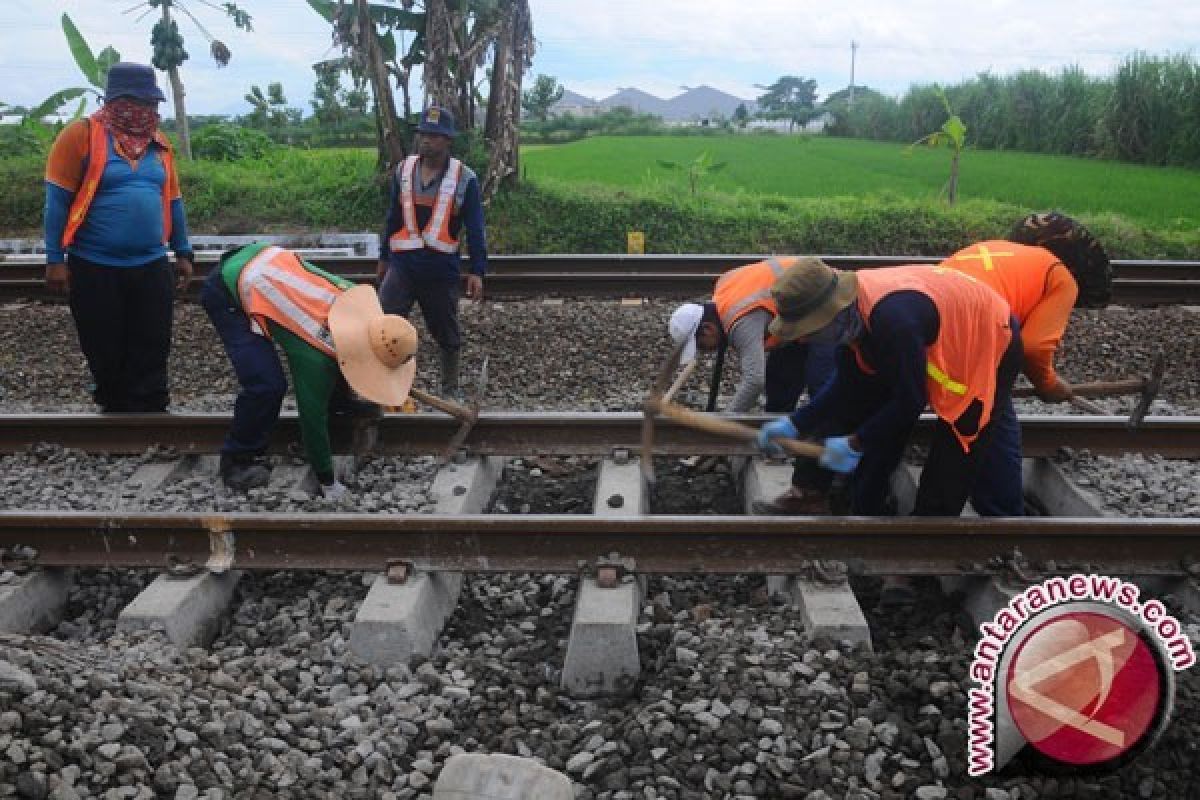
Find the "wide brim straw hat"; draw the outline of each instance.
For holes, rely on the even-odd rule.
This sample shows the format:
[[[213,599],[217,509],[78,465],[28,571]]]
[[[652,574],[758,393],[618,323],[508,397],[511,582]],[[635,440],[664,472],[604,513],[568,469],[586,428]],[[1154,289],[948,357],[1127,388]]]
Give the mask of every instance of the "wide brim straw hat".
[[[359,285],[341,293],[331,307],[327,320],[340,370],[353,390],[368,400],[386,406],[402,406],[410,392],[416,373],[417,334],[410,322],[401,316],[384,314],[374,287]]]
[[[856,300],[858,289],[857,274],[851,271],[834,270],[817,257],[802,257],[777,279],[771,292],[777,307],[777,314],[768,328],[770,335],[789,341],[805,337],[823,328],[840,312]]]

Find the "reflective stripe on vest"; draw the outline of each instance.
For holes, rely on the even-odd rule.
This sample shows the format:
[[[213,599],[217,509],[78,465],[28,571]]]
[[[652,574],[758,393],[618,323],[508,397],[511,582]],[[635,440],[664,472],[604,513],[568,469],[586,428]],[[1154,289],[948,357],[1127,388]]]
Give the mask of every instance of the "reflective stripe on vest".
[[[716,283],[713,300],[723,328],[727,334],[741,318],[752,311],[760,308],[776,315],[778,310],[770,291],[779,276],[794,263],[794,258],[782,259],[772,257],[762,261],[756,262],[739,267],[722,274]],[[780,343],[773,337],[768,337],[768,347],[774,347]]]
[[[61,246],[65,248],[73,242],[79,229],[82,225],[100,184],[109,156],[107,130],[93,118],[88,118],[89,132],[88,166],[81,184],[68,211],[67,223],[62,236]],[[164,173],[162,193],[163,219],[163,245],[169,244],[171,232],[171,203],[173,199],[170,195],[171,179],[174,169],[172,153],[169,144],[161,132],[156,131],[153,140],[160,145],[160,157]],[[143,157],[150,155],[149,150]]]
[[[333,340],[327,325],[328,310],[339,295],[338,289],[321,276],[308,271],[293,252],[272,246],[264,249],[244,265],[238,277],[238,295],[244,312],[259,323],[262,334],[267,335],[268,328],[263,322],[268,319],[282,326],[329,356],[334,356]]]
[[[907,266],[903,267],[863,270],[858,272],[859,308],[869,329],[870,312],[881,299],[897,291],[915,291],[925,295],[933,302],[939,316],[938,334],[934,342],[926,348],[926,388],[929,404],[935,414],[950,425],[965,452],[991,418],[999,363],[1012,339],[1008,305],[993,289],[963,273],[939,267]],[[964,434],[953,425],[976,400],[982,405],[978,427],[973,434]],[[858,348],[854,348],[857,363],[868,373],[874,373]],[[887,336],[890,332],[880,331],[878,335]]]
[[[430,219],[424,230],[419,230],[416,219],[413,182],[419,156],[408,156],[400,167],[400,184],[399,191],[402,215],[402,227],[389,238],[389,247],[394,252],[418,250],[427,247],[445,253],[457,253],[459,241],[450,234],[450,223],[453,206],[462,169],[462,161],[450,157],[448,166],[440,184]]]

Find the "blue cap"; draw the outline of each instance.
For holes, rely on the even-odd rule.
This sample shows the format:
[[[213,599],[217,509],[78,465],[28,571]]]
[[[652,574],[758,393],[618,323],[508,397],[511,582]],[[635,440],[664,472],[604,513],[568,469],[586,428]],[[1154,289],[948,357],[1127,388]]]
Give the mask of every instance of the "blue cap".
[[[441,106],[432,106],[423,111],[417,129],[417,133],[434,134],[452,138],[456,136],[455,122],[453,113]]]
[[[162,91],[157,87],[154,69],[149,66],[130,62],[119,62],[113,65],[108,72],[104,99],[108,101],[123,97],[129,97],[147,102],[163,102],[166,98]]]

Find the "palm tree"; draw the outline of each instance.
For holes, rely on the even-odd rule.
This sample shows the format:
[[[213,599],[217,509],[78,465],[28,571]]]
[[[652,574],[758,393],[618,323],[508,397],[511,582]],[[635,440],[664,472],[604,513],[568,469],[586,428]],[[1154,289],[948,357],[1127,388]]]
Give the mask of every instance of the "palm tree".
[[[168,73],[174,104],[181,156],[191,159],[190,134],[185,103],[185,92],[178,68],[189,58],[176,20],[172,17],[172,11],[177,10],[188,17],[210,44],[210,54],[219,67],[225,67],[233,54],[223,42],[214,38],[189,9],[183,0],[143,0],[125,12],[129,13],[146,7],[138,21],[158,11],[161,16],[152,29],[151,40],[153,51],[152,63],[155,67]],[[225,2],[220,7],[209,0],[188,0],[188,2],[199,2],[222,12],[232,19],[235,27],[247,31],[252,31],[251,16],[231,2]]]

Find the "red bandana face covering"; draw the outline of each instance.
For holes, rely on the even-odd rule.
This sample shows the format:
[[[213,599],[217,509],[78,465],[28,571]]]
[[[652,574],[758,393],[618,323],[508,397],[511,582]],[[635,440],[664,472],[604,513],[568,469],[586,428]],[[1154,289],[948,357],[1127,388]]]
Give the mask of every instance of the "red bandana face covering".
[[[133,160],[139,160],[147,149],[159,123],[159,115],[156,107],[141,104],[127,97],[120,97],[106,103],[92,118],[100,123],[111,133],[122,155]]]

